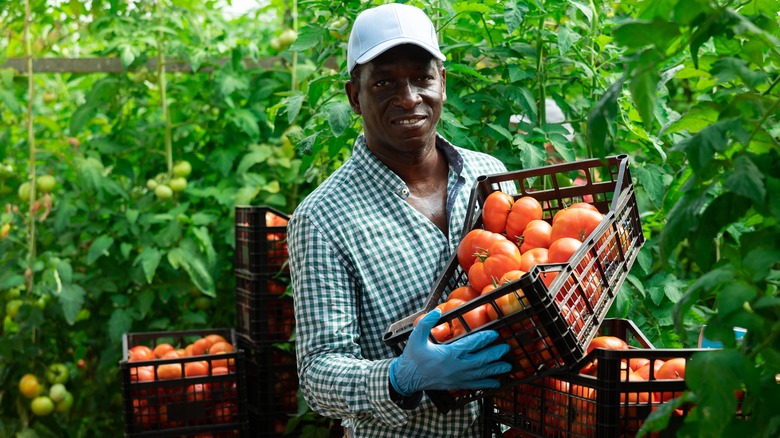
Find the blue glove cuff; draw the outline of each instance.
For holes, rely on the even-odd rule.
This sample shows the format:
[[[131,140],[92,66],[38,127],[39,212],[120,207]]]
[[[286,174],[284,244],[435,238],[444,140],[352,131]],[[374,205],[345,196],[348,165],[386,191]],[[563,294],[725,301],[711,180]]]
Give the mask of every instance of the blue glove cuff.
[[[396,379],[394,369],[398,360],[396,357],[391,363],[389,369],[389,379],[392,386],[395,391],[399,394],[404,397],[410,397],[411,395],[401,390],[398,385]]]

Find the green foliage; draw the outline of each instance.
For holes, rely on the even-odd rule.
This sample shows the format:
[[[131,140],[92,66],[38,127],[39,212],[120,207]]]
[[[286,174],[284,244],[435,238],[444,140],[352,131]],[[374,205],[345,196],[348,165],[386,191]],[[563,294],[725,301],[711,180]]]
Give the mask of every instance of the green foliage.
[[[118,375],[119,339],[124,332],[230,326],[234,324],[233,207],[242,204],[267,204],[287,212],[346,159],[361,128],[344,95],[346,38],[350,24],[365,2],[272,2],[257,12],[229,19],[211,2],[197,0],[33,3],[32,49],[34,57],[117,57],[127,71],[117,74],[36,74],[33,101],[37,175],[54,175],[58,186],[33,209],[18,197],[19,186],[30,181],[27,133],[27,77],[8,70],[0,71],[0,203],[0,278],[0,303],[22,300],[18,316],[4,320],[0,350],[0,383],[10,389],[25,372],[42,373],[50,362],[66,362],[80,386],[71,415],[36,420],[11,390],[0,398],[0,435],[83,436],[122,429]],[[689,0],[595,2],[552,0],[418,2],[433,17],[447,61],[447,99],[439,131],[456,144],[495,155],[513,170],[590,157],[628,153],[647,243],[609,313],[634,320],[657,347],[692,347],[703,323],[708,338],[724,342],[724,350],[698,353],[690,368],[689,394],[655,412],[647,428],[665,426],[678,403],[696,402],[680,433],[693,436],[776,436],[777,375],[780,371],[778,275],[780,200],[780,128],[780,26],[774,2]],[[3,56],[22,57],[23,1],[0,10]],[[192,163],[185,190],[161,201],[147,185],[169,182],[172,160]],[[302,404],[301,413],[287,427],[305,437],[323,433],[324,422]],[[190,63],[195,73],[160,72],[151,62],[161,56]],[[734,415],[733,389],[745,389],[744,421]],[[549,100],[561,108],[566,124],[550,122]],[[278,39],[285,29],[296,29],[298,38],[285,49]],[[732,326],[749,328],[741,345],[733,343]],[[35,221],[36,254],[29,261],[31,220]],[[162,79],[165,83],[167,120],[163,110]]]

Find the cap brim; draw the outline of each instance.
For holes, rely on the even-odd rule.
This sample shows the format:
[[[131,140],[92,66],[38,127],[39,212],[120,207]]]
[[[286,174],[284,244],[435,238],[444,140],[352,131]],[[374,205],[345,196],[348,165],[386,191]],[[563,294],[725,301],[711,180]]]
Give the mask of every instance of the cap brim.
[[[355,65],[364,64],[372,60],[388,50],[394,47],[404,44],[412,44],[422,48],[429,52],[434,57],[442,61],[446,60],[445,56],[442,52],[428,44],[426,44],[418,40],[403,37],[386,41],[373,47],[355,60]]]

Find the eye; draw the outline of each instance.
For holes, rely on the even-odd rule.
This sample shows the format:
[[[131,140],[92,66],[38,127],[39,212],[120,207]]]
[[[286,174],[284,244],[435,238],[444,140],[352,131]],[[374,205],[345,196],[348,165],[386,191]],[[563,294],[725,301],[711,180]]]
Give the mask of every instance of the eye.
[[[384,80],[384,79],[376,82],[374,86],[380,88],[389,86],[392,83],[388,80]]]

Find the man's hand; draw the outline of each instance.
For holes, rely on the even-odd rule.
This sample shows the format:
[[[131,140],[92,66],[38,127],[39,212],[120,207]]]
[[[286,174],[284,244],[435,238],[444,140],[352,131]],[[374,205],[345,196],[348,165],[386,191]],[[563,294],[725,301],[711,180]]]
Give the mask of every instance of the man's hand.
[[[494,376],[510,372],[512,367],[509,363],[498,360],[510,350],[507,344],[488,346],[499,337],[497,331],[489,330],[475,333],[449,344],[436,344],[430,341],[428,337],[431,329],[436,326],[441,316],[441,309],[434,309],[421,319],[410,335],[403,353],[391,363],[389,372],[391,384],[398,393],[407,397],[419,391],[431,389],[440,390],[494,388],[499,387],[499,382]]]

